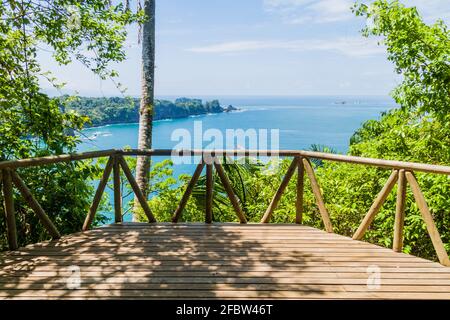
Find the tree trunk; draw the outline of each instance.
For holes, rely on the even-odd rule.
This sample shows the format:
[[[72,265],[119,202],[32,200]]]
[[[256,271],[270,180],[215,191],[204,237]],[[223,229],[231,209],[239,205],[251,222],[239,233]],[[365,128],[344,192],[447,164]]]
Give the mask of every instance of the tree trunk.
[[[146,20],[143,25],[142,36],[142,75],[140,111],[139,128],[138,149],[150,149],[152,146],[152,127],[154,99],[154,78],[155,56],[155,0],[144,0],[144,11],[146,16]],[[149,181],[150,161],[150,157],[137,157],[136,180],[146,199],[149,193]],[[135,212],[140,206],[138,201],[135,201]]]

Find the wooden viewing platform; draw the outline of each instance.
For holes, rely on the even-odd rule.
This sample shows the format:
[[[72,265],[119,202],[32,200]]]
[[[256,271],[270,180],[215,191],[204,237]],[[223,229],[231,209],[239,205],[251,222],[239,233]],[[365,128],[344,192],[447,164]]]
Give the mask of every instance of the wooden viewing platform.
[[[334,234],[301,225],[233,224],[133,224],[113,225],[63,237],[59,240],[32,245],[0,256],[0,299],[83,299],[88,298],[155,299],[204,299],[225,298],[266,299],[270,298],[303,299],[450,299],[450,269],[439,264]],[[380,272],[380,286],[368,287],[373,277],[376,271]],[[79,266],[79,288],[71,289],[78,273],[74,266]]]
[[[0,162],[0,182],[2,186],[7,240],[11,251],[0,254],[0,299],[216,299],[430,299],[450,299],[450,259],[424,195],[415,176],[415,172],[450,175],[450,166],[445,166],[365,158],[297,150],[274,151],[136,150],[106,150],[79,154],[71,154]],[[61,237],[60,233],[21,177],[21,168],[98,158],[108,158],[104,171],[83,226],[82,232]],[[310,159],[317,159],[378,167],[393,170],[351,238],[334,234],[333,225]],[[126,156],[172,156],[185,157],[200,156],[200,161],[172,217],[172,223],[157,222],[127,163]],[[276,156],[293,158],[291,163],[259,224],[249,224],[222,164],[225,156]],[[406,190],[409,185],[440,263],[402,254],[405,216]],[[360,241],[396,184],[397,190],[392,250]],[[14,185],[53,240],[19,248],[16,221]],[[178,223],[198,179],[206,166],[205,204],[205,223]],[[286,187],[293,176],[297,176],[295,212],[295,224],[269,224]],[[240,223],[213,223],[214,170],[222,183],[224,195],[228,197]],[[121,179],[127,179],[135,195],[150,223],[123,223]],[[91,229],[100,201],[111,175],[114,189],[114,225]],[[304,179],[309,179],[325,231],[302,225]]]

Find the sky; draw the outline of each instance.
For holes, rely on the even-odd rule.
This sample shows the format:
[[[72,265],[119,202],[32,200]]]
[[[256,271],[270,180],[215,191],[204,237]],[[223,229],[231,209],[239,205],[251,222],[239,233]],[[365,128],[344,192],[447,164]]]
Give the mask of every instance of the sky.
[[[361,37],[360,30],[367,24],[364,19],[355,17],[350,9],[354,0],[188,0],[156,0],[156,48],[155,91],[157,96],[277,96],[326,95],[387,95],[401,80],[386,57],[385,49],[377,44],[377,39]],[[63,93],[75,93],[86,96],[121,96],[120,92],[111,80],[102,81],[77,62],[63,67],[56,65],[49,52],[41,51],[39,55],[43,69],[52,71],[59,80],[67,83]],[[120,73],[118,81],[126,88],[126,95],[139,96],[140,86],[140,62],[141,48],[138,42],[137,27],[131,27],[126,45],[127,60],[113,67]],[[402,0],[405,4],[417,7],[426,21],[432,22],[439,17],[450,22],[450,0]],[[43,88],[51,94],[58,94],[48,83],[42,81]]]

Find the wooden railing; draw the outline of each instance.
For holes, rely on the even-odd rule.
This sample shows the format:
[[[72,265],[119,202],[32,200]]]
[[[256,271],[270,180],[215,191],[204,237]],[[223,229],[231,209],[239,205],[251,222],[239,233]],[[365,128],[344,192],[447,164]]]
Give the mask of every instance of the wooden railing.
[[[296,223],[301,224],[303,216],[303,198],[305,173],[309,180],[326,232],[333,233],[333,227],[310,160],[316,159],[364,165],[390,169],[392,173],[353,236],[354,240],[361,240],[372,222],[395,185],[398,184],[394,232],[393,250],[401,253],[403,246],[403,231],[405,216],[406,186],[409,184],[441,264],[450,267],[450,261],[423,194],[413,172],[421,172],[450,175],[450,166],[445,166],[367,158],[298,150],[270,151],[240,150],[123,150],[105,150],[100,151],[0,162],[0,180],[2,184],[9,248],[14,251],[18,247],[14,205],[13,186],[14,184],[25,200],[34,211],[45,228],[54,239],[60,238],[60,234],[52,222],[16,171],[17,168],[33,167],[80,160],[93,159],[105,157],[109,158],[83,226],[83,231],[88,230],[94,219],[106,186],[112,173],[114,189],[114,214],[116,223],[122,222],[121,170],[122,170],[150,223],[157,222],[124,157],[129,156],[169,156],[188,157],[199,156],[201,159],[172,217],[172,223],[178,222],[201,173],[206,165],[206,196],[205,223],[212,223],[213,188],[213,173],[215,168],[240,222],[247,223],[244,213],[221,163],[220,159],[226,156],[255,157],[261,156],[270,157],[292,157],[293,160],[262,218],[261,223],[269,223],[282,195],[293,175],[297,172],[296,195]]]

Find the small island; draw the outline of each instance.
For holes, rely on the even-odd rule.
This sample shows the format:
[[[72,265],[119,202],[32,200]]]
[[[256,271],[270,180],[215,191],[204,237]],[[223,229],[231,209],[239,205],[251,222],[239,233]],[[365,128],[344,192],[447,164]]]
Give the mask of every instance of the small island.
[[[79,114],[90,117],[90,122],[86,127],[95,127],[112,124],[125,123],[135,123],[139,122],[139,109],[140,99],[136,98],[110,97],[95,98],[91,97],[79,97],[75,100],[71,101],[66,104],[65,111],[75,111]],[[176,119],[185,118],[192,116],[230,112],[239,110],[231,105],[223,108],[218,100],[208,101],[204,102],[200,99],[182,98],[177,98],[174,102],[167,100],[155,100],[154,116],[154,120]]]

